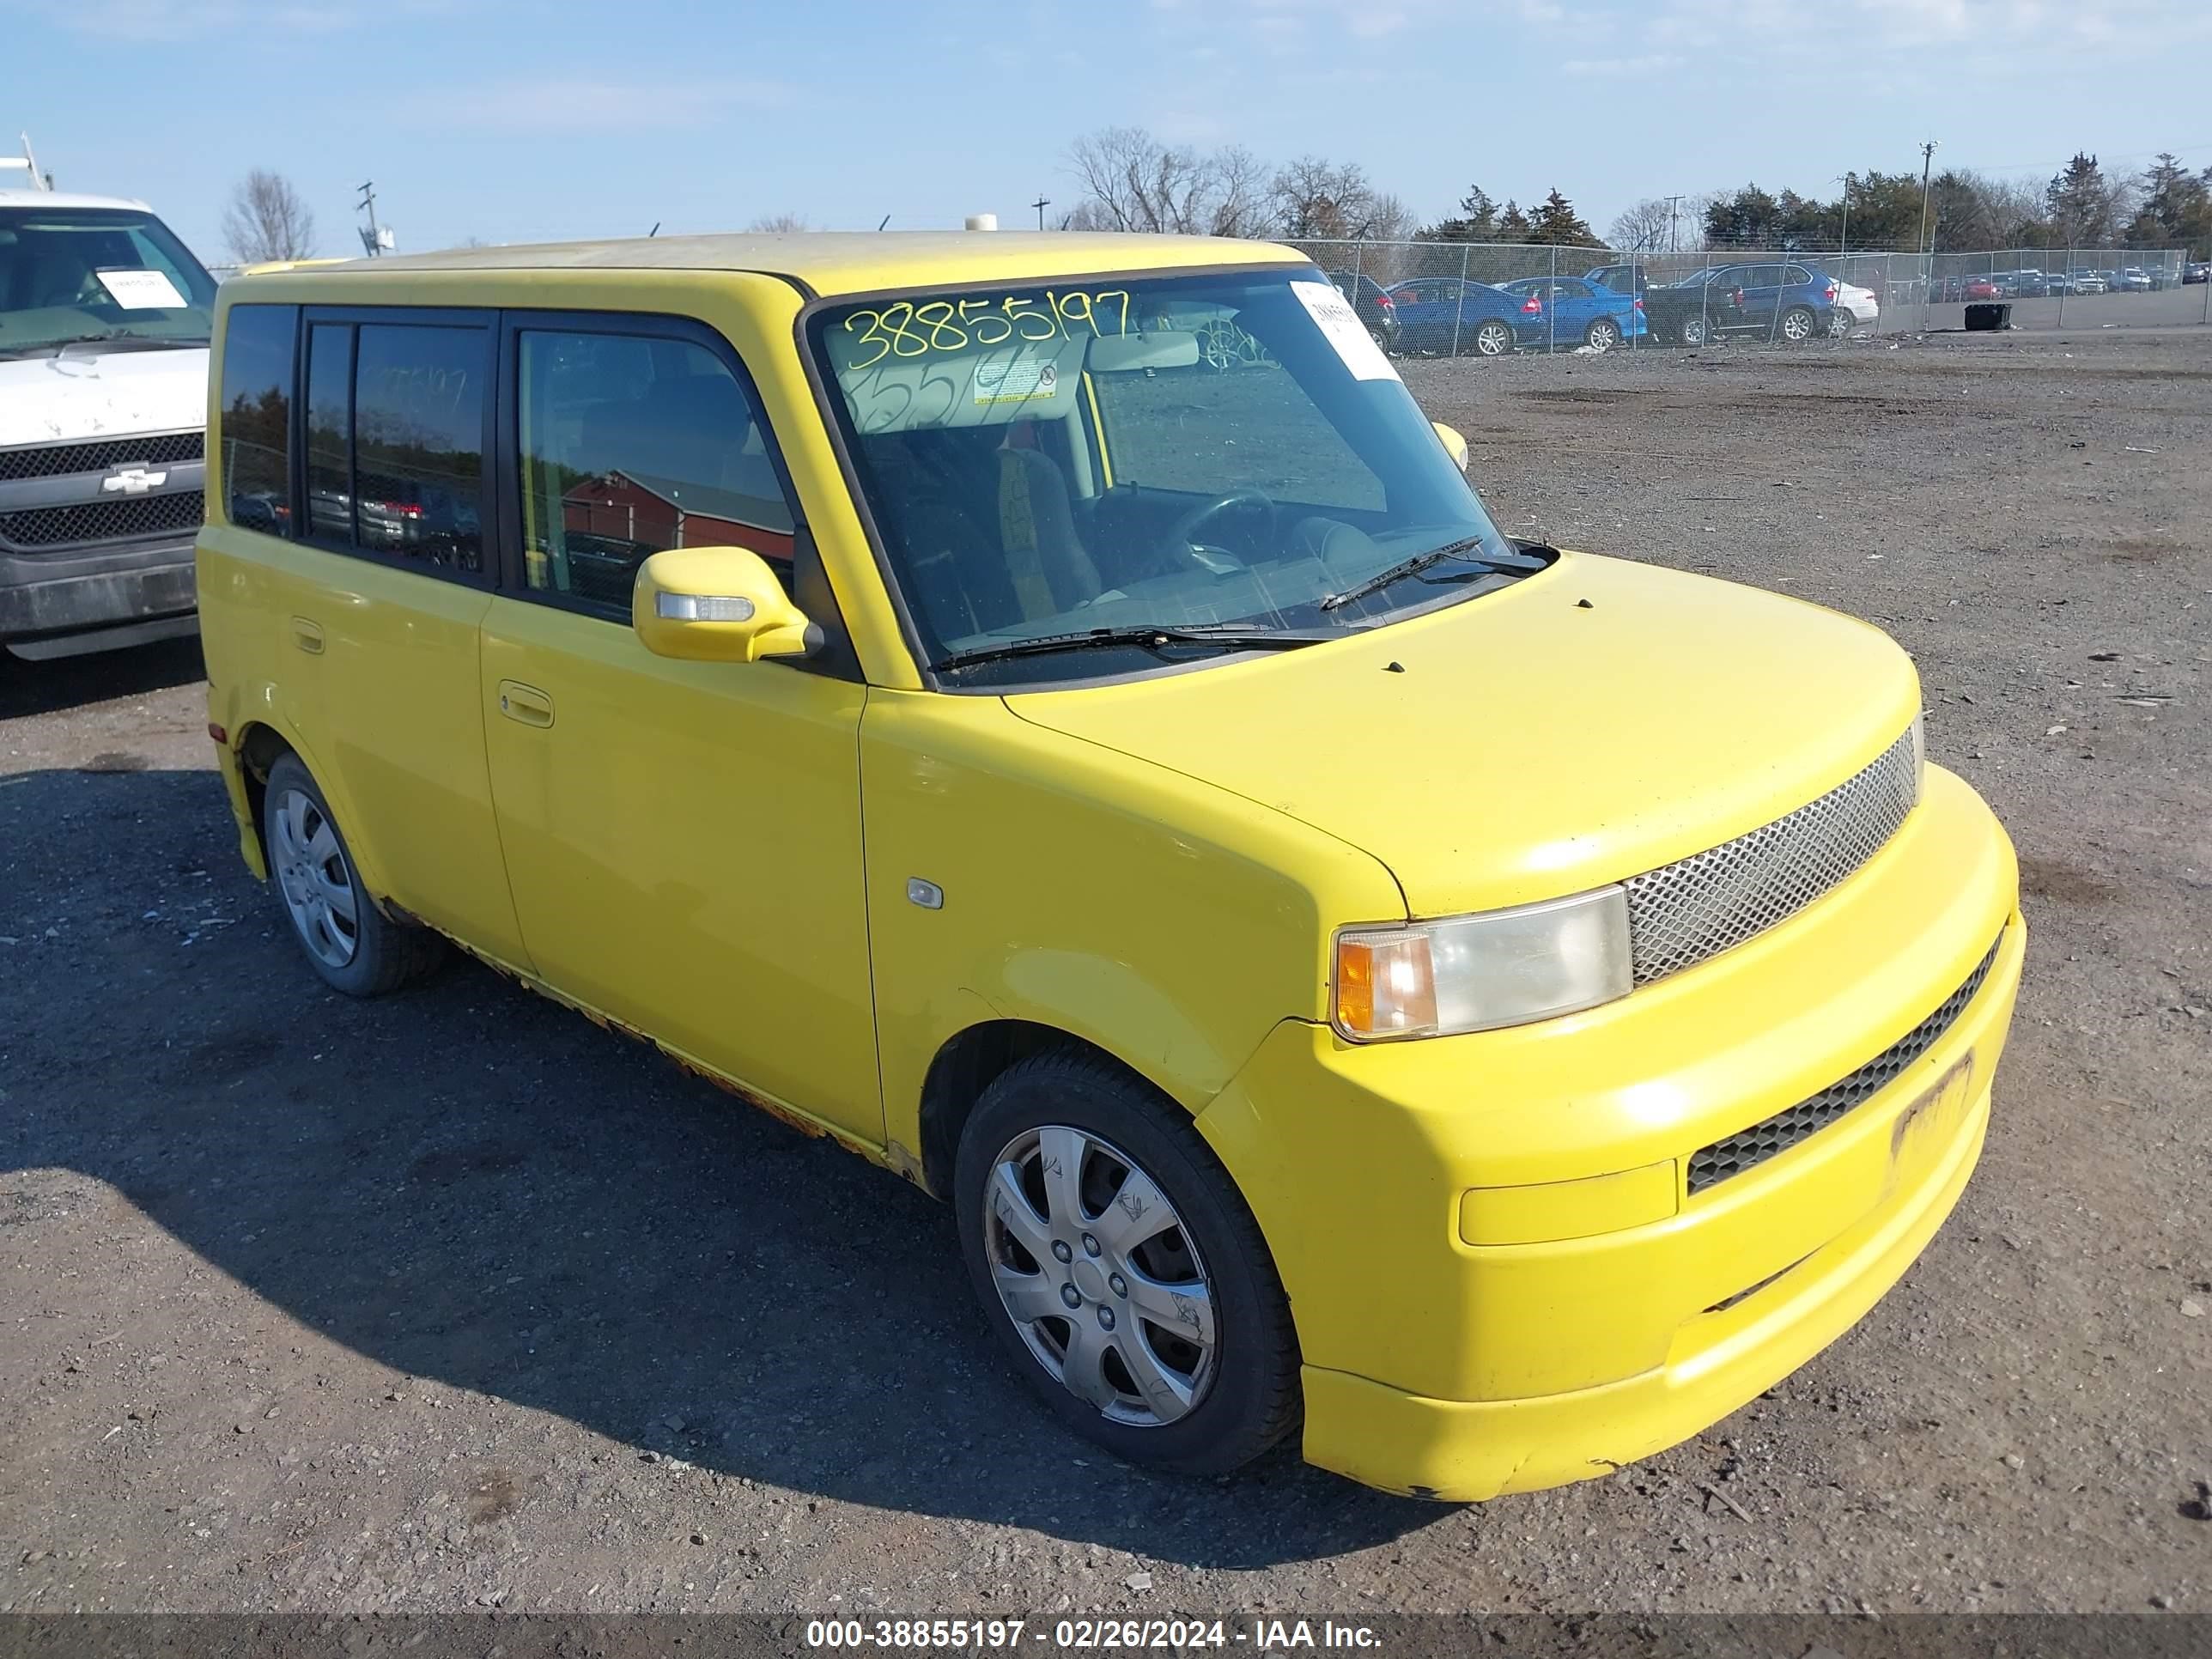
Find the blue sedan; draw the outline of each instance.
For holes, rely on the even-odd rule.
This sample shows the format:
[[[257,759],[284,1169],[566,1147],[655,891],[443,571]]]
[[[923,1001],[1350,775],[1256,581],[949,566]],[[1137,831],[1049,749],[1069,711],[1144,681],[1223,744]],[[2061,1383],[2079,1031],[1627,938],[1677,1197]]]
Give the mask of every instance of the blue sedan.
[[[1506,283],[1506,293],[1535,301],[1545,307],[1550,323],[1546,340],[1555,348],[1577,348],[1585,345],[1601,353],[1627,340],[1642,337],[1649,332],[1641,299],[1578,277],[1533,277]]]
[[[1521,344],[1539,345],[1547,338],[1547,323],[1540,299],[1512,294],[1485,283],[1450,276],[1409,279],[1388,290],[1401,327],[1401,349],[1448,356],[1455,351],[1489,356],[1504,356]]]

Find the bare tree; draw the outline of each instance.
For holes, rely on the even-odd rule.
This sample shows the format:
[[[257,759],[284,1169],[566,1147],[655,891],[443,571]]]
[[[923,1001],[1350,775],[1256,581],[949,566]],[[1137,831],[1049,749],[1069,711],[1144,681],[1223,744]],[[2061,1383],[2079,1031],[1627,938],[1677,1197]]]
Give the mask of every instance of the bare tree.
[[[1607,239],[1613,247],[1628,251],[1661,251],[1669,246],[1670,233],[1678,234],[1679,213],[1666,199],[1645,199],[1636,204],[1617,217],[1610,228]]]
[[[1142,128],[1113,127],[1083,136],[1072,143],[1065,159],[1085,192],[1085,199],[1062,220],[1064,228],[1249,236],[1261,230],[1266,214],[1264,166],[1252,154],[1237,146],[1207,154],[1187,146],[1169,146]]]
[[[313,255],[315,244],[313,216],[294,185],[280,174],[256,167],[235,187],[222,216],[222,231],[230,255],[240,264],[306,258]]]
[[[764,234],[787,234],[807,231],[815,228],[804,216],[796,213],[786,211],[757,216],[745,227],[747,232]]]
[[[1358,162],[1339,163],[1308,155],[1278,169],[1269,190],[1276,233],[1285,236],[1314,240],[1398,240],[1411,235],[1414,218],[1398,198],[1376,189]]]

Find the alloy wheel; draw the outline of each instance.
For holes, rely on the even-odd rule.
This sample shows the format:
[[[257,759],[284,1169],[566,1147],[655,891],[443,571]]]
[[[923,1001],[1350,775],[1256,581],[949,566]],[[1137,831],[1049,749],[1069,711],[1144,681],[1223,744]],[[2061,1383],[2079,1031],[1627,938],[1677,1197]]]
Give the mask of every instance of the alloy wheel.
[[[1016,1136],[997,1155],[983,1188],[983,1233],[993,1285],[1016,1330],[1047,1373],[1111,1421],[1143,1428],[1182,1419],[1204,1399],[1218,1370],[1217,1297],[1188,1231],[1162,1189],[1126,1152],[1084,1130],[1048,1124]]]
[[[343,968],[352,961],[359,947],[359,896],[335,830],[319,803],[301,790],[287,788],[269,805],[270,859],[296,931],[310,953],[330,967]]]

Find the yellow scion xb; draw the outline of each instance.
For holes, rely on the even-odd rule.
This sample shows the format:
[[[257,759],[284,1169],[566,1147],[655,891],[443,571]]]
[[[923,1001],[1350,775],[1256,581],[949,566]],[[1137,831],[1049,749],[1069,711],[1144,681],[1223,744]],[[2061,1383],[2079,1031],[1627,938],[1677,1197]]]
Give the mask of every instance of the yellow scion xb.
[[[1846,617],[1721,581],[1510,538],[1484,511],[1456,434],[1431,424],[1329,279],[1287,248],[1203,239],[985,234],[683,238],[454,252],[243,274],[219,290],[208,430],[216,472],[197,562],[214,738],[248,866],[273,885],[313,971],[346,994],[392,993],[451,943],[810,1133],[827,1135],[951,1203],[984,1323],[1064,1423],[1132,1462],[1191,1474],[1230,1470],[1296,1433],[1310,1462],[1394,1491],[1462,1501],[1589,1478],[1683,1440],[1775,1383],[1856,1322],[1929,1242],[1977,1161],[2024,957],[2014,853],[1984,802],[1924,755],[1916,672],[1885,635]]]

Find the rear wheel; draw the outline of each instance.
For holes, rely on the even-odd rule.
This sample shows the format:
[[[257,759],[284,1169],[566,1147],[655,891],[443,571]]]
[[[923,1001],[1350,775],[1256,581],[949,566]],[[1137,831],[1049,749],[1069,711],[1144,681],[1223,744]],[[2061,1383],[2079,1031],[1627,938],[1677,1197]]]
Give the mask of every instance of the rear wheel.
[[[1501,320],[1489,319],[1480,323],[1473,334],[1473,345],[1476,355],[1487,357],[1495,357],[1505,355],[1512,349],[1513,341],[1510,328]]]
[[[1685,316],[1677,325],[1675,332],[1679,342],[1685,346],[1696,347],[1705,345],[1709,337],[1709,327],[1707,320],[1701,313]]]
[[[1802,343],[1812,337],[1818,325],[1814,313],[1809,308],[1799,307],[1785,311],[1779,321],[1778,331],[1781,338],[1793,344]]]
[[[1287,1301],[1255,1221],[1235,1187],[1181,1109],[1100,1058],[1065,1052],[1037,1055],[1007,1070],[987,1089],[963,1128],[956,1161],[955,1196],[963,1250],[977,1297],[1007,1354],[1066,1425],[1129,1462],[1182,1474],[1221,1474],[1249,1462],[1286,1435],[1299,1417],[1298,1354]]]
[[[1585,342],[1593,350],[1601,353],[1608,351],[1621,343],[1622,335],[1619,325],[1612,319],[1601,318],[1592,322],[1588,331]]]
[[[1852,330],[1854,319],[1841,306],[1832,309],[1829,320],[1828,332],[1830,338],[1839,339],[1847,337]]]
[[[392,991],[435,964],[443,953],[443,942],[436,933],[385,916],[362,884],[343,834],[312,775],[298,757],[287,754],[271,766],[264,797],[264,834],[266,857],[297,940],[315,971],[331,987],[352,996],[371,996]]]

